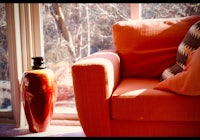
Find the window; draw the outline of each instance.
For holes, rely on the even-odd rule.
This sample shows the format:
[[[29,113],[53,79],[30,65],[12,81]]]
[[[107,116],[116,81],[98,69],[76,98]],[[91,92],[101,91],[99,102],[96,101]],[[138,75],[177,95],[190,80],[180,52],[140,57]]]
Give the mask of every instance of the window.
[[[135,14],[133,9],[130,13],[130,4],[126,3],[117,4],[99,4],[95,3],[91,4],[90,3],[86,4],[79,3],[65,4],[48,3],[38,4],[36,3],[32,4],[15,3],[11,4],[4,4],[6,12],[8,57],[9,71],[10,88],[12,107],[11,105],[10,115],[16,123],[17,127],[26,125],[21,98],[19,91],[19,86],[23,71],[31,68],[31,57],[36,56],[45,56],[47,61],[47,66],[55,71],[58,79],[60,93],[55,112],[54,119],[68,119],[70,118],[77,119],[75,108],[73,93],[72,82],[70,76],[70,65],[81,58],[103,49],[113,48],[111,32],[111,25],[117,21],[122,20],[129,20],[131,17],[144,19],[145,18],[156,18],[177,17],[181,17],[200,13],[200,4],[196,3],[188,4],[170,4],[166,3],[142,4],[132,4],[133,8],[134,6],[140,11]],[[70,37],[66,40],[66,34],[63,36],[63,29],[68,31],[66,31]],[[0,113],[0,117],[9,115],[4,112]],[[58,18],[63,15],[64,13],[64,18]],[[61,24],[62,20],[65,21],[64,24]],[[65,25],[63,28],[58,25]],[[69,46],[71,42],[73,45]]]
[[[12,47],[8,47],[10,70],[11,89],[12,95],[12,100],[14,120],[18,127],[26,125],[26,121],[20,96],[19,87],[21,80],[23,72],[31,68],[31,57],[36,56],[47,56],[47,65],[54,70],[59,69],[57,70],[63,71],[59,67],[63,62],[67,62],[65,57],[64,60],[57,59],[61,56],[57,55],[55,59],[54,55],[48,55],[49,52],[46,50],[50,49],[43,46],[47,45],[47,47],[49,42],[42,42],[46,39],[43,40],[43,29],[46,25],[42,26],[42,8],[42,4],[16,4],[6,4],[6,9],[7,23],[13,23],[8,25],[8,46]],[[88,37],[88,33],[89,29],[94,29],[94,26],[87,24],[86,31],[82,24],[81,28],[76,28],[81,21],[81,17],[85,15],[78,15],[80,16],[75,26],[70,27],[70,32],[76,31],[80,34],[75,35],[72,34],[72,38],[75,38],[75,41],[77,41],[76,37],[82,38],[82,44],[79,44],[79,48],[82,47],[81,50],[78,49],[77,51],[81,51],[80,56],[75,58],[80,58],[88,55],[97,51],[98,51],[97,46],[90,50],[90,41],[90,36],[85,40],[79,31],[81,30],[84,36]],[[58,108],[57,113],[55,110],[54,119],[60,119],[73,118],[73,117],[77,119],[76,111],[72,113],[68,112],[66,114],[67,108],[66,111],[64,106],[64,112],[59,110],[59,105],[66,104],[66,101],[62,101],[57,103]],[[77,10],[78,7],[82,7],[84,11],[84,14],[90,14],[96,8],[91,4],[87,4],[87,6],[84,4],[76,4],[71,6],[70,8],[77,7],[73,10]],[[106,36],[102,34],[98,34],[100,38],[100,42],[103,43],[107,35],[110,40],[111,36],[106,34]],[[103,4],[97,9],[103,12],[107,12],[103,9],[109,9],[106,4]],[[109,42],[106,41],[107,45],[100,49],[105,49],[109,47],[112,47]],[[94,17],[86,18],[84,22],[88,23],[88,21],[95,17],[93,16]],[[64,54],[70,52],[65,48],[58,48],[63,49]],[[110,4],[113,9],[117,10],[114,4]],[[68,70],[70,70],[70,65],[64,64],[64,67],[68,66]],[[73,19],[73,14],[77,13],[75,12],[71,15],[67,15]],[[56,59],[56,65],[52,66],[52,61],[53,63]],[[50,31],[58,32],[51,27]],[[72,98],[72,106],[74,106],[74,98]],[[65,40],[57,39],[58,43]],[[119,10],[117,14],[123,14]],[[117,19],[112,20],[113,24]],[[100,28],[99,24],[96,28],[96,29]],[[105,28],[110,28],[107,24]],[[50,61],[51,56],[54,58]],[[66,4],[67,7],[71,5]],[[80,9],[79,14],[82,13]],[[73,26],[73,23],[69,24]],[[54,53],[57,51],[54,49]],[[104,15],[99,15],[102,17]],[[66,105],[69,107],[69,104]],[[55,71],[58,75],[57,71]],[[90,35],[93,36],[93,34]]]
[[[71,3],[73,4],[43,3],[42,6],[43,32],[44,36],[44,51],[46,59],[46,63],[47,67],[51,68],[55,73],[57,78],[58,88],[57,100],[56,105],[54,116],[55,120],[58,117],[70,119],[78,119],[76,109],[74,96],[73,91],[72,79],[71,74],[71,65],[79,59],[97,51],[104,49],[113,48],[112,41],[112,32],[111,27],[116,21],[121,20],[128,20],[130,17],[130,4],[101,4]]]
[[[109,3],[104,4],[94,3],[76,3],[68,4],[60,3],[62,4],[54,3],[44,3],[42,5],[42,9],[44,44],[44,51],[47,62],[47,66],[54,70],[57,76],[58,84],[58,96],[55,113],[60,113],[64,115],[63,112],[70,114],[76,114],[71,75],[71,65],[76,61],[81,58],[91,54],[100,50],[113,48],[112,37],[112,31],[111,26],[116,22],[122,20],[129,20],[132,18],[138,19],[136,18],[157,18],[180,17],[196,14],[198,5],[194,4],[170,4],[166,3],[162,4],[135,4],[119,3],[121,4],[113,3],[109,4]]]
[[[183,17],[193,15],[200,15],[200,3],[144,3],[142,4],[141,5],[141,15],[143,19],[156,18],[168,18],[179,17]]]

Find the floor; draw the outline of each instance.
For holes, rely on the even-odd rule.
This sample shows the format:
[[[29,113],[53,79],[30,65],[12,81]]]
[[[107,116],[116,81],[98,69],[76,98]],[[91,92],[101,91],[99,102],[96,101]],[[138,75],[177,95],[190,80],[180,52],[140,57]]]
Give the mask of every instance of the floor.
[[[85,137],[85,135],[83,131],[81,126],[63,126],[49,125],[49,126],[45,132],[35,133],[31,133],[28,128],[29,127],[19,128],[15,128],[15,125],[11,124],[0,124],[0,137]]]

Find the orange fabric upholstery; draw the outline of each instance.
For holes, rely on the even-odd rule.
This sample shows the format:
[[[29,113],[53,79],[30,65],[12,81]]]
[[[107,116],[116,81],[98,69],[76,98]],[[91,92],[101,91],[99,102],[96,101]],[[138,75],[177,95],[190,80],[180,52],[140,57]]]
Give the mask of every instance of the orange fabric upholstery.
[[[122,76],[127,77],[136,77],[155,78],[159,77],[165,68],[175,63],[176,54],[177,48],[179,44],[182,40],[190,27],[192,25],[200,18],[196,16],[192,16],[187,18],[167,19],[136,20],[126,21],[122,21],[118,22],[113,25],[113,41],[121,60],[121,68]]]
[[[200,122],[190,121],[192,122],[173,121],[131,121],[115,120],[111,120],[111,132],[112,136],[117,137],[186,137],[199,137]]]
[[[184,70],[182,71],[184,72],[179,73],[174,76],[167,79],[155,85],[155,89],[159,89],[164,90],[175,92],[179,94],[188,95],[193,96],[200,95],[200,57],[200,46],[198,49],[192,52],[191,53],[188,57],[188,61]]]
[[[118,56],[115,51],[103,52],[103,51],[92,55],[80,61],[73,65],[72,69],[74,92],[75,93],[76,105],[78,112],[79,118],[84,131],[87,136],[111,136],[110,123],[110,99],[112,92],[115,88],[119,82],[120,74],[119,75],[120,69],[120,60]],[[102,131],[96,131],[100,129]],[[94,115],[95,112],[95,117]]]
[[[162,70],[175,63],[177,49],[178,45],[191,25],[200,19],[200,16],[191,16],[192,17],[156,20],[143,20],[117,23],[112,27],[118,26],[117,31],[113,30],[113,38],[116,50],[108,50],[97,52],[74,63],[72,67],[72,74],[75,100],[79,119],[86,136],[93,136],[97,137],[104,136],[187,136],[200,136],[200,112],[198,108],[200,105],[200,96],[195,96],[195,97],[176,94],[173,92],[154,89],[154,86],[160,82],[159,80],[162,72]],[[174,27],[173,31],[179,32],[178,34],[172,33],[172,27]],[[124,27],[123,24],[131,24],[129,25]],[[181,26],[175,26],[179,24]]]
[[[187,121],[185,122],[192,121],[200,121],[200,113],[199,109],[200,105],[200,97],[191,97],[180,95],[176,95],[176,94],[163,91],[155,90],[153,87],[158,84],[159,80],[151,79],[131,78],[123,79],[113,93],[111,100],[111,105],[112,115],[111,113],[112,118],[118,120],[151,121]],[[194,115],[188,115],[192,113]]]

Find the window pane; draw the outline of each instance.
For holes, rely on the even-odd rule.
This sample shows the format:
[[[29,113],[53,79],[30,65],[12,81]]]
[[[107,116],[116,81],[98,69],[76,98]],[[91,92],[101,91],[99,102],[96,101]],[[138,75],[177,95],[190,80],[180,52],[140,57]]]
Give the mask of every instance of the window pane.
[[[7,44],[6,31],[6,25],[7,27],[6,20],[6,14],[5,5],[6,4],[2,3],[0,5],[0,112],[11,112],[12,109],[11,104],[11,99],[10,86],[9,75],[8,58],[8,53],[7,48],[8,48]],[[1,114],[0,116],[2,116]]]
[[[183,17],[193,15],[199,15],[200,13],[200,3],[154,3],[148,4],[150,3],[143,3],[145,4],[141,4],[142,17],[143,19],[154,18],[166,18]]]
[[[75,104],[72,84],[71,71],[71,66],[73,63],[81,58],[89,55],[100,50],[106,49],[113,48],[112,37],[112,30],[111,28],[114,23],[120,20],[128,20],[130,17],[130,8],[129,4],[83,4],[79,3],[67,4],[54,4],[45,3],[43,6],[43,20],[44,42],[45,55],[46,59],[46,63],[47,67],[51,68],[56,74],[58,86],[58,95],[55,112],[70,113],[76,113],[76,109]],[[59,12],[59,8],[61,9]]]

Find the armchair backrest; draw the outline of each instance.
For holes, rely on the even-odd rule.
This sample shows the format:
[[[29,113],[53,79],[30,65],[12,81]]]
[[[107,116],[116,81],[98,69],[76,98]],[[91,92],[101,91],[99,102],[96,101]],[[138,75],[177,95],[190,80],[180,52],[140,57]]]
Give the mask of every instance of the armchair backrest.
[[[200,20],[200,16],[196,15],[192,16],[177,18],[151,19],[135,20],[124,21],[120,21],[114,24],[112,28],[113,34],[113,42],[116,49],[120,57],[121,65],[121,77],[134,77],[155,78],[159,78],[161,75],[164,69],[174,64],[176,59],[176,55],[177,49],[182,40],[189,29],[194,23]]]

